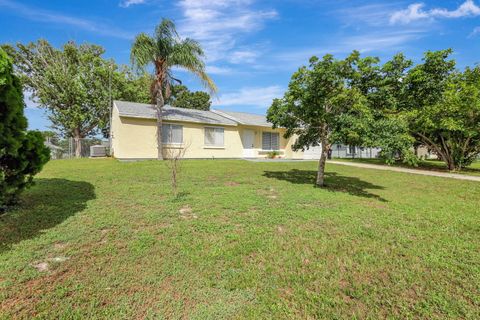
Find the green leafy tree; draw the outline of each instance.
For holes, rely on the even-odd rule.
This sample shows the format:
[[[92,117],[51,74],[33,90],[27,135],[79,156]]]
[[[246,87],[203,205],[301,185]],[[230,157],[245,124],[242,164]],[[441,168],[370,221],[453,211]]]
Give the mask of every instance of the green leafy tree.
[[[356,145],[361,145],[364,134],[369,128],[367,124],[370,116],[365,104],[365,99],[356,86],[349,85],[348,81],[351,77],[353,71],[348,60],[335,60],[332,55],[325,55],[322,60],[312,56],[308,67],[302,67],[293,74],[286,93],[282,99],[275,99],[268,111],[267,117],[274,127],[286,127],[286,137],[298,136],[293,146],[294,150],[305,150],[311,146],[322,145],[322,149],[316,181],[317,186],[324,187],[324,172],[327,153],[333,143],[339,141]]]
[[[89,44],[76,45],[73,41],[66,43],[61,50],[53,47],[45,40],[41,40],[26,45],[18,44],[14,54],[17,70],[26,89],[32,92],[32,97],[41,107],[46,109],[53,128],[65,136],[74,138],[76,142],[76,148],[75,153],[78,158],[81,154],[81,146],[80,139],[97,134],[99,130],[106,127],[109,121],[110,103],[112,96],[112,80],[115,69],[115,64],[102,58],[104,51],[102,47]]]
[[[19,193],[32,184],[34,175],[38,173],[49,159],[49,151],[44,144],[44,139],[41,133],[37,131],[26,131],[27,127],[27,121],[23,113],[24,107],[22,87],[18,78],[13,75],[12,59],[8,57],[4,50],[0,49],[0,210],[4,210],[6,206],[14,203]]]
[[[210,110],[211,103],[210,96],[207,92],[197,91],[191,92],[186,86],[182,85],[173,85],[171,91],[171,95],[167,102],[169,105],[176,107],[191,109],[204,110]]]
[[[407,87],[404,110],[404,116],[408,119],[410,132],[422,145],[426,146],[436,154],[445,163],[449,170],[460,170],[471,163],[480,154],[480,71],[479,66],[472,69],[468,68],[463,72],[456,70],[454,60],[448,58],[453,52],[450,49],[432,52],[426,52],[422,63],[414,67],[409,71],[405,81]]]
[[[361,94],[365,99],[365,105],[369,110],[371,118],[369,122],[364,124],[368,125],[368,130],[361,130],[363,146],[372,147],[378,147],[382,149],[381,154],[387,163],[393,163],[398,156],[405,162],[416,166],[417,160],[412,148],[415,140],[410,134],[406,117],[398,112],[404,104],[405,92],[405,84],[404,79],[408,70],[412,65],[412,61],[405,58],[403,54],[396,54],[391,60],[380,66],[380,60],[375,57],[369,57],[361,58],[359,53],[355,51],[347,59],[350,68],[349,85],[358,89]]]
[[[172,68],[176,67],[184,69],[190,72],[201,80],[203,84],[213,92],[216,91],[216,87],[210,77],[205,72],[204,53],[199,43],[194,40],[188,38],[184,39],[180,38],[173,22],[164,18],[156,28],[153,37],[143,33],[137,35],[131,49],[131,56],[132,64],[142,70],[149,66],[153,66],[154,70],[154,78],[151,87],[151,92],[152,98],[155,102],[157,111],[157,137],[158,159],[163,159],[163,153],[161,132],[162,122],[162,109],[171,92],[171,87],[174,83],[179,81],[173,77]]]
[[[152,103],[152,99],[150,89],[152,82],[152,77],[147,73],[136,74],[129,66],[122,66],[114,74],[112,86],[112,97],[119,100],[143,103]]]

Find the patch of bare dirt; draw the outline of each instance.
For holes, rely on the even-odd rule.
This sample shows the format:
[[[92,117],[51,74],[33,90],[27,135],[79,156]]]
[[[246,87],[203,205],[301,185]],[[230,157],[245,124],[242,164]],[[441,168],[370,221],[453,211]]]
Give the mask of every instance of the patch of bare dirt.
[[[67,246],[67,244],[66,243],[58,242],[60,243],[55,243],[54,245],[54,249],[57,250],[62,250],[66,248]]]
[[[258,192],[259,194],[264,196],[269,199],[274,200],[278,198],[278,192],[272,187],[271,187],[267,189],[258,190]]]
[[[41,272],[45,272],[49,271],[49,264],[46,262],[38,262],[33,264],[32,263],[32,268],[33,267],[38,270],[37,271]]]
[[[284,226],[277,226],[277,232],[280,234],[285,234],[286,231]]]
[[[197,219],[198,217],[195,213],[194,215],[192,208],[188,205],[186,205],[181,208],[180,208],[179,212],[180,214],[180,218],[185,219]]]

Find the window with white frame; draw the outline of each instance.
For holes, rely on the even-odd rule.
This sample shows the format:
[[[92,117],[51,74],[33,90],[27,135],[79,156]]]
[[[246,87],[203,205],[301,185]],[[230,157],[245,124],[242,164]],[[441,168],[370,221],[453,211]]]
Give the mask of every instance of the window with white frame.
[[[262,149],[265,150],[279,150],[279,133],[269,132],[263,132],[262,135]]]
[[[356,147],[351,145],[349,145],[348,150],[349,150],[349,154],[356,154]]]
[[[206,146],[221,147],[225,146],[224,145],[224,128],[216,127],[205,127],[205,137],[204,142]]]
[[[162,126],[162,143],[167,144],[182,144],[183,142],[183,126],[174,124],[163,123]]]

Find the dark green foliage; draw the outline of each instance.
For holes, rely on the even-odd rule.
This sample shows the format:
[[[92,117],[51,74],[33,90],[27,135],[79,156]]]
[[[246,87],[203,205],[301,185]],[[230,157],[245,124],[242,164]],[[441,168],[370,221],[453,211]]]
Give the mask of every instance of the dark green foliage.
[[[316,57],[311,57],[309,67],[302,67],[293,74],[287,91],[282,99],[275,99],[268,111],[267,118],[275,127],[286,127],[286,137],[296,135],[297,139],[293,146],[295,150],[300,149],[304,150],[312,146],[322,145],[322,153],[320,159],[316,185],[324,186],[324,171],[327,152],[333,143],[340,142],[356,145],[364,145],[368,138],[372,138],[371,131],[372,113],[360,83],[367,77],[356,69],[361,65],[369,62],[365,59],[360,59],[358,53],[355,52],[345,60],[337,60],[331,55],[325,55],[321,60]]]
[[[44,144],[44,139],[41,133],[34,131],[26,132],[27,125],[27,121],[23,113],[24,106],[22,90],[18,78],[13,75],[13,69],[11,60],[4,51],[0,48],[0,171],[0,210],[4,209],[6,205],[12,204],[15,200],[18,194],[32,183],[33,176],[40,171],[43,166],[49,159],[49,150]]]
[[[172,106],[182,108],[204,110],[210,110],[211,103],[210,96],[207,92],[201,91],[197,91],[191,92],[186,86],[182,85],[174,85],[171,90],[172,90],[171,97],[166,101]]]
[[[39,106],[47,110],[49,119],[52,123],[52,127],[64,135],[78,139],[98,133],[98,130],[106,126],[109,120],[111,94],[112,74],[116,67],[113,62],[103,59],[104,49],[99,46],[88,44],[77,45],[73,42],[68,42],[60,49],[54,48],[46,39],[26,44],[18,44],[15,53],[15,66],[26,88],[31,91],[32,95]]]
[[[112,98],[116,100],[128,101],[142,103],[152,103],[152,101],[150,89],[152,81],[152,77],[147,73],[138,74],[132,71],[132,69],[126,66],[122,66],[119,70],[114,72],[112,83]]]
[[[467,68],[462,72],[455,68],[455,61],[449,58],[451,50],[438,51],[425,53],[423,62],[410,70],[405,80],[406,90],[405,106],[403,112],[408,121],[410,131],[419,143],[431,149],[447,166],[449,170],[460,170],[471,164],[480,153],[480,67]]]

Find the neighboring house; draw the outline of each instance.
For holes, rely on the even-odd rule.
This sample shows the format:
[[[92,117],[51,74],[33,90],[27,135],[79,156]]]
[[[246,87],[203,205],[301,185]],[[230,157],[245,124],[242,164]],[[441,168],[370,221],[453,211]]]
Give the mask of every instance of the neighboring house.
[[[293,151],[291,146],[295,142],[295,137],[284,139],[285,128],[272,129],[265,116],[248,113],[212,110],[206,111],[165,106],[163,112],[162,138],[163,142],[164,155],[168,157],[169,151],[185,148],[184,158],[259,158],[266,157],[269,152],[276,150],[281,158],[292,159],[319,159],[322,147],[313,147],[305,151]],[[113,106],[111,126],[111,152],[114,157],[120,159],[157,159],[156,112],[154,105],[119,101],[114,101]],[[336,157],[336,149],[332,148],[332,156]],[[358,148],[358,152],[370,152],[371,148],[365,151]],[[352,154],[346,153],[347,158]],[[374,156],[379,152],[375,151]]]
[[[380,148],[376,148],[364,147],[355,146],[339,144],[333,144],[331,148],[332,152],[331,153],[333,158],[375,158],[379,157],[379,154],[381,150]]]

